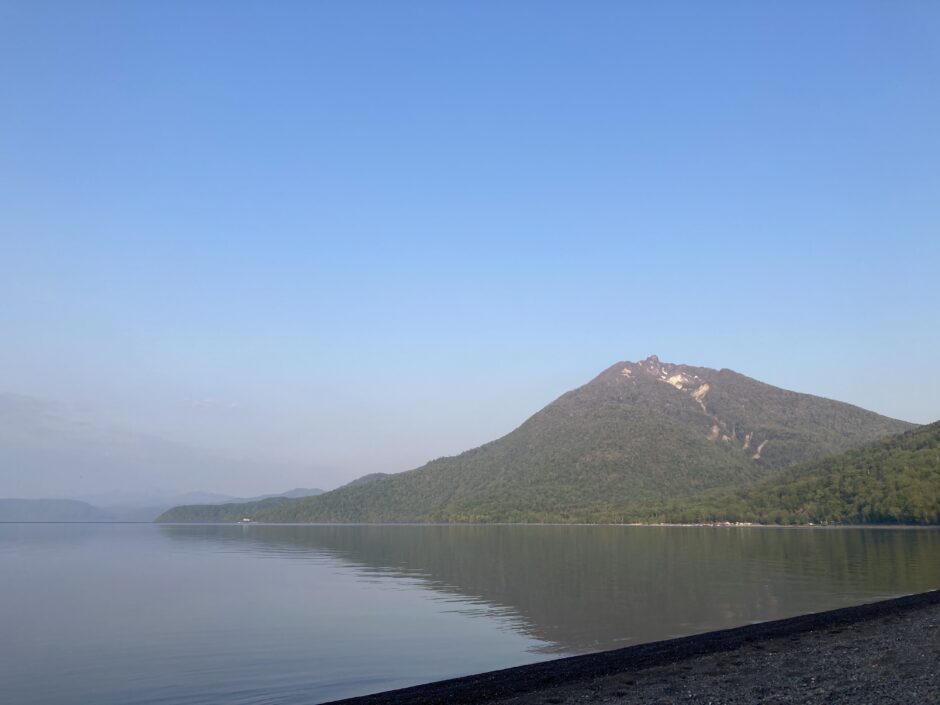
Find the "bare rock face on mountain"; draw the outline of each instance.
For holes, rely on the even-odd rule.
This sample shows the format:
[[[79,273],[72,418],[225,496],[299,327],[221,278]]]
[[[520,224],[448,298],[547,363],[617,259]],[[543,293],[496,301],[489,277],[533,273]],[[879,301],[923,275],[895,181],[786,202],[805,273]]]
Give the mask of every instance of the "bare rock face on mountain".
[[[437,459],[415,470],[348,486],[318,496],[280,504],[255,518],[282,521],[584,521],[635,502],[672,498],[715,487],[748,485],[791,465],[847,449],[913,427],[848,404],[776,388],[734,372],[666,363],[653,356],[640,362],[618,362],[585,385],[561,396],[506,436],[454,457]]]
[[[727,369],[719,370],[660,362],[655,355],[636,363],[623,363],[619,374],[636,385],[653,381],[669,385],[695,402],[704,416],[709,440],[739,450],[760,468],[770,469],[782,467],[851,448],[876,438],[909,429],[912,424],[887,418],[845,403],[785,390],[762,383]],[[607,370],[586,388],[605,379],[612,370]]]

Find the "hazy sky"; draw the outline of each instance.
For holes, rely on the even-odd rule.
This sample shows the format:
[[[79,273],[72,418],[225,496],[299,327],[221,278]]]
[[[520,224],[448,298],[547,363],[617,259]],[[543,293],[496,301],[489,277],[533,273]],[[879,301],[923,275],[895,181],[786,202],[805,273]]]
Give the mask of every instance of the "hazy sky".
[[[2,2],[0,13],[0,390],[66,404],[102,422],[284,466],[277,473],[233,475],[224,487],[193,474],[171,485],[239,493],[274,491],[296,485],[331,486],[366,472],[403,470],[502,435],[561,393],[617,361],[657,354],[665,360],[733,369],[774,384],[847,401],[921,423],[940,418],[940,8],[937,2],[260,2]]]

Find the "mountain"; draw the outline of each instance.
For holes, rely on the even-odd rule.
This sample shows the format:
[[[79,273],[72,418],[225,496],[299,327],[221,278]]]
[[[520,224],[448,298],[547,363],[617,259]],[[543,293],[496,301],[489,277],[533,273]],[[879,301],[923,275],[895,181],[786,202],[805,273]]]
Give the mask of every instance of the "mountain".
[[[788,466],[842,451],[913,426],[847,404],[773,387],[727,369],[717,370],[661,362],[655,355],[642,362],[618,362],[585,385],[561,396],[506,436],[454,457],[437,459],[415,470],[348,485],[320,496],[292,501],[258,513],[254,518],[271,521],[359,522],[458,521],[586,521],[637,503],[661,501],[713,488],[755,483]]]
[[[112,521],[113,517],[107,512],[99,508],[86,503],[75,500],[61,499],[0,499],[0,522],[79,522]]]
[[[780,524],[805,523],[837,524],[864,523],[940,524],[940,421],[860,448],[788,469],[752,487],[710,493],[661,506],[633,517],[646,521],[687,522],[737,521]]]

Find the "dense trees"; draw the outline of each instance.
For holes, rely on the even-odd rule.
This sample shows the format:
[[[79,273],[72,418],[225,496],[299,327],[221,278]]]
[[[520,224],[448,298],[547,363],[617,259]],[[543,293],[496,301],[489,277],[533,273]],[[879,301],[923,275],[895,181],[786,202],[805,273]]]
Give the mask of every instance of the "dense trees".
[[[877,523],[940,524],[940,421],[933,424],[845,453],[795,467],[751,487],[735,490],[716,491],[690,498],[643,507],[634,507],[626,513],[635,521],[692,522],[735,521],[784,524]]]

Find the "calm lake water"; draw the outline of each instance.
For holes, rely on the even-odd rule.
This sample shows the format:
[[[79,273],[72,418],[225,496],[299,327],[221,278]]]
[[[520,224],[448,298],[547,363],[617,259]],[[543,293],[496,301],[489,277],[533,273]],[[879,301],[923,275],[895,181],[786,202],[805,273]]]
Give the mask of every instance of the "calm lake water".
[[[186,526],[75,524],[0,524],[0,690],[4,702],[27,704],[313,703],[571,654],[611,648],[831,608],[940,587],[940,534],[937,530],[503,526]]]

